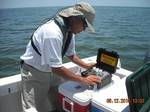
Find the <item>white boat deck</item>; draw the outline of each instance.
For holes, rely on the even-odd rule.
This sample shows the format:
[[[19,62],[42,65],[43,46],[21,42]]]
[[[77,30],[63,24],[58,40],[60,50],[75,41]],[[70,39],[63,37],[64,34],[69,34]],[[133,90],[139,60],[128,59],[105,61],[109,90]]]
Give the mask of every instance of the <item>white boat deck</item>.
[[[21,112],[21,100],[20,93],[21,75],[19,74],[16,75],[4,78],[1,78],[0,81],[0,112]],[[118,68],[115,74],[113,75],[118,77],[118,80],[120,80],[124,77],[130,75],[132,72],[122,68]],[[71,70],[75,73],[79,73],[84,70],[84,69],[76,65],[71,62],[64,64],[65,67]],[[86,63],[92,62],[96,60],[96,56],[92,56],[94,57],[91,57],[83,59]]]

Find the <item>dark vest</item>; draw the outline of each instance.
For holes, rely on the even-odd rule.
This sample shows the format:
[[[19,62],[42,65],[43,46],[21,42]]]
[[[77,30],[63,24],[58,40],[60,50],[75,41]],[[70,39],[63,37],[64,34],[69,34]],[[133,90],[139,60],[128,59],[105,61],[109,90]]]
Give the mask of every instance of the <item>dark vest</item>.
[[[64,22],[63,18],[59,16],[57,16],[54,18],[51,19],[54,20],[54,21],[58,26],[60,28],[63,35],[63,41],[62,52],[62,56],[63,58],[70,44],[72,37],[72,33],[67,31],[67,27]],[[36,52],[37,54],[41,56],[41,54],[35,45],[33,41],[33,34],[31,37],[31,44],[33,48]]]

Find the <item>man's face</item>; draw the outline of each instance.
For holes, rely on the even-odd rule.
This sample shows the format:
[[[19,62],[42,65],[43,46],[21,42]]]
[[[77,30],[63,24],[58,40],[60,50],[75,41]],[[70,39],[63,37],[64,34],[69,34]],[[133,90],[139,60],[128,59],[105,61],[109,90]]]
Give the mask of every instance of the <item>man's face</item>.
[[[76,34],[82,32],[84,30],[85,30],[84,24],[83,20],[79,17],[71,17],[70,20],[69,28],[72,33]]]

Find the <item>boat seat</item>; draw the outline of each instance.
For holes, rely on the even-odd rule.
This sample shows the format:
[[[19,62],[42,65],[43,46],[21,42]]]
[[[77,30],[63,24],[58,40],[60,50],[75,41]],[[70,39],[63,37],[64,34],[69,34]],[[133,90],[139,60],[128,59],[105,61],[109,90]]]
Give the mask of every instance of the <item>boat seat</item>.
[[[126,82],[126,86],[128,97],[130,109],[130,112],[148,112],[150,109],[150,62],[149,62],[145,64],[137,70],[132,74],[131,75],[127,77]]]

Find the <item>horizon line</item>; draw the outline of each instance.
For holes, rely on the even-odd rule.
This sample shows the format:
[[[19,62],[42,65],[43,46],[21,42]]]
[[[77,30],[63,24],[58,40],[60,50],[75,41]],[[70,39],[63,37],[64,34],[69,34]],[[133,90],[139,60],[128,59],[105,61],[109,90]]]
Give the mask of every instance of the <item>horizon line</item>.
[[[59,5],[55,5],[57,6],[31,6],[27,7],[29,6],[19,7],[5,7],[1,8],[0,6],[0,9],[14,9],[27,8],[42,8],[46,7],[44,8],[49,7],[65,7],[70,5],[61,5],[63,6]],[[115,5],[117,6],[113,5],[91,5],[94,7],[130,7],[135,8],[133,7],[137,8],[135,7],[139,8],[137,7],[142,8],[150,8],[150,6],[119,6]]]

